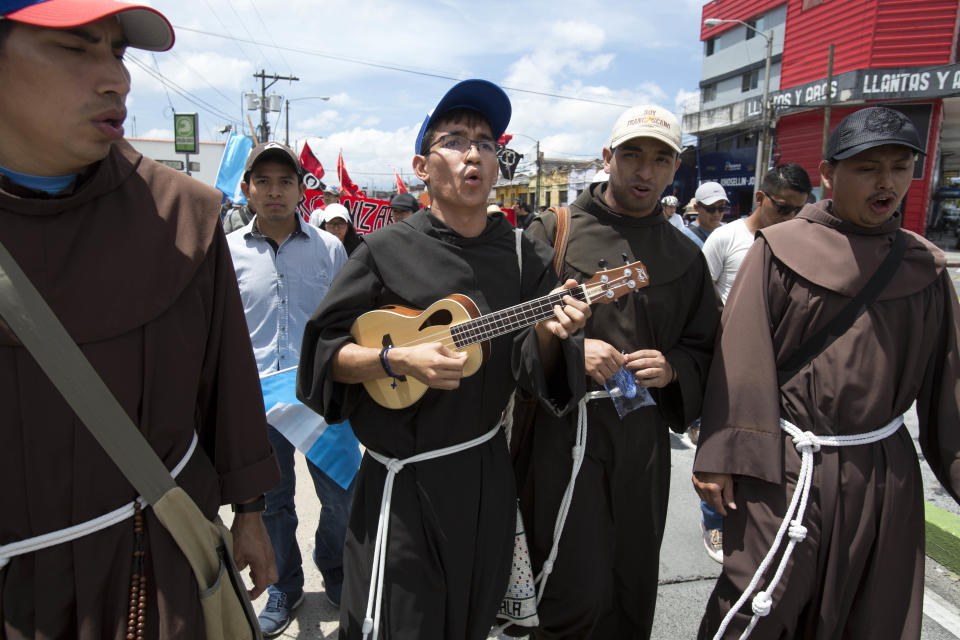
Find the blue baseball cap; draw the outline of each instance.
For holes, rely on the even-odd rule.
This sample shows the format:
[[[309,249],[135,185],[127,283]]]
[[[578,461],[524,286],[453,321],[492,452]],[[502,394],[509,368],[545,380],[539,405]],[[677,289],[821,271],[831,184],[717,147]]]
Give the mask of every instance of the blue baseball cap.
[[[443,97],[423,122],[416,140],[415,154],[420,154],[424,136],[427,130],[437,117],[454,109],[465,108],[479,112],[486,118],[490,125],[494,139],[499,139],[507,129],[512,112],[510,100],[503,90],[494,83],[480,79],[469,79],[454,85]]]

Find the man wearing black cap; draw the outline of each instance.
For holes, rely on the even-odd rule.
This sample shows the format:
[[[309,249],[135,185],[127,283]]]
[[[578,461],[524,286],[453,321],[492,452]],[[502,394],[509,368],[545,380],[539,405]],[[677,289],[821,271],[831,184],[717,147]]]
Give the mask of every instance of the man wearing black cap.
[[[153,8],[104,0],[50,0],[40,3],[18,1],[3,3],[0,38],[0,239],[167,468],[185,463],[175,480],[211,519],[222,504],[237,504],[233,542],[238,566],[251,565],[255,597],[277,578],[271,547],[259,514],[260,496],[280,479],[268,441],[260,388],[229,252],[217,219],[221,193],[142,156],[122,140],[130,76],[122,60],[128,46],[160,52],[173,46],[174,33],[167,20]],[[149,507],[142,510],[142,527],[132,515],[137,492],[97,442],[7,325],[0,321],[0,406],[4,407],[0,443],[0,601],[0,637],[96,639],[129,637],[199,639],[206,637],[196,577],[180,549]],[[130,594],[134,573],[146,581]],[[15,544],[37,544],[36,549],[21,553]]]
[[[489,341],[489,356],[475,374],[463,378],[465,353],[433,340],[407,345],[384,342],[384,349],[361,347],[351,339],[350,329],[358,315],[390,303],[421,309],[454,292],[469,296],[484,315],[544,295],[556,284],[550,247],[518,235],[502,214],[486,215],[487,197],[499,171],[495,145],[510,119],[510,101],[499,87],[483,80],[467,80],[451,88],[423,124],[416,145],[413,169],[428,186],[432,206],[423,212],[368,235],[336,279],[305,331],[298,381],[298,397],[332,421],[349,418],[358,438],[367,448],[358,476],[345,550],[345,579],[341,612],[340,638],[378,637],[378,631],[391,640],[447,638],[478,640],[486,637],[507,587],[515,533],[516,495],[507,446],[499,422],[516,379],[558,413],[575,404],[583,374],[582,340],[571,338],[589,315],[589,308],[570,297],[535,327]],[[377,404],[359,383],[389,377],[413,377],[429,386],[422,398],[407,408],[389,409]],[[512,278],[504,279],[504,269],[514,269]]]
[[[227,239],[236,272],[253,349],[261,376],[297,366],[304,325],[324,296],[335,275],[347,260],[347,254],[339,239],[304,222],[296,210],[304,191],[301,166],[293,149],[275,142],[258,144],[249,154],[241,187],[256,215],[247,225],[228,235]],[[269,599],[258,619],[265,637],[277,636],[289,625],[293,612],[304,599],[302,560],[296,536],[298,521],[294,499],[296,483],[293,445],[272,423],[268,430],[270,442],[276,452],[282,475],[281,483],[267,492],[263,520],[273,545],[279,579],[268,587]],[[353,486],[341,486],[307,458],[306,462],[321,508],[314,538],[313,560],[323,576],[326,599],[338,606],[342,581],[342,551]],[[308,408],[301,405],[288,408],[283,420],[309,428],[319,423],[319,418]]]
[[[419,210],[419,203],[415,197],[408,193],[399,193],[392,198],[390,204],[392,222],[399,222],[404,220]]]
[[[761,231],[743,262],[725,308],[722,331],[707,386],[693,485],[724,516],[724,566],[701,624],[700,637],[738,637],[750,625],[758,638],[920,638],[924,583],[924,509],[917,453],[901,417],[916,400],[922,453],[951,497],[960,497],[960,311],[942,252],[917,234],[902,230],[898,208],[912,182],[916,154],[924,152],[915,125],[899,111],[875,106],[848,115],[831,134],[820,172],[834,199],[806,205],[796,218]],[[877,273],[886,275],[879,285],[869,284]]]

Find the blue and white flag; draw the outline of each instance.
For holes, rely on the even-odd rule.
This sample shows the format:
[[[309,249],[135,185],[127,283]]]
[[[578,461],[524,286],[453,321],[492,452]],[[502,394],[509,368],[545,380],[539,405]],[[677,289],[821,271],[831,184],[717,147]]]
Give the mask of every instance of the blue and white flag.
[[[296,379],[296,366],[283,370],[260,375],[267,421],[295,446],[309,460],[343,488],[348,488],[359,468],[361,457],[359,444],[348,421],[329,425],[323,418],[297,400],[295,391]]]
[[[254,145],[252,138],[232,132],[226,143],[219,168],[215,186],[229,197],[234,204],[244,204],[246,200],[240,187],[247,158]]]

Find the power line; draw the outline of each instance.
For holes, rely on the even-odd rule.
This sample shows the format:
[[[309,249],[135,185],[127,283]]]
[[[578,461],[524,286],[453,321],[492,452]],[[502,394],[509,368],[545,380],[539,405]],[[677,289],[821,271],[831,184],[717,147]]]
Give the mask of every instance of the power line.
[[[277,46],[276,42],[272,36],[272,32],[268,29],[264,20],[258,9],[254,0],[249,0],[250,5],[252,6],[264,30],[274,47],[280,49]],[[281,49],[279,53],[281,59],[287,66],[288,71],[292,72],[292,67],[286,59]]]
[[[239,124],[239,122],[232,117],[225,114],[216,107],[197,97],[162,74],[151,69],[145,64],[127,51],[126,57],[163,85],[165,89],[169,88],[192,104],[218,118],[230,122]],[[172,100],[169,106],[173,109]]]
[[[260,43],[254,40],[252,34],[241,17],[239,13],[234,6],[232,0],[226,0],[226,3],[237,18],[237,21],[250,38],[249,40],[245,40],[246,42],[254,44],[260,52],[263,58],[263,63],[265,64],[269,62],[268,58]]]
[[[204,35],[253,44],[259,47],[263,46],[291,52],[319,57],[366,66],[416,75],[441,79],[458,81],[463,79],[455,76],[437,72],[422,71],[400,66],[326,53],[318,51],[288,46],[267,44],[251,39],[245,39],[213,32],[175,25],[175,29]],[[507,86],[501,86],[505,90],[566,100],[583,102],[623,108],[628,108],[634,105],[566,95]]]
[[[182,66],[186,68],[198,77],[214,91],[226,100],[230,107],[234,108],[234,99],[226,95],[206,79],[206,77],[191,66],[174,51],[170,49],[170,53],[179,61]],[[159,73],[159,66],[157,70]]]

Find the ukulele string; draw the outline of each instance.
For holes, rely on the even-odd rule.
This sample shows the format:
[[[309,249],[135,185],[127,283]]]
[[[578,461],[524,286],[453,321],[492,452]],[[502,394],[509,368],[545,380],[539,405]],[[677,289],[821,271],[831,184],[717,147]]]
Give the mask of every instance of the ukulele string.
[[[407,342],[394,344],[393,347],[409,347],[434,342],[438,342],[445,347],[450,348],[457,349],[455,340],[451,337],[444,338],[450,335],[450,328],[458,325],[451,325],[450,327],[444,328],[432,333],[421,334],[419,337]],[[606,291],[619,289],[628,286],[627,282],[630,278],[622,276],[611,280],[607,283],[596,285],[586,289],[587,296],[591,299],[597,298],[603,295]],[[527,325],[519,322],[516,328],[520,328]],[[475,341],[477,342],[482,341],[483,339]]]

